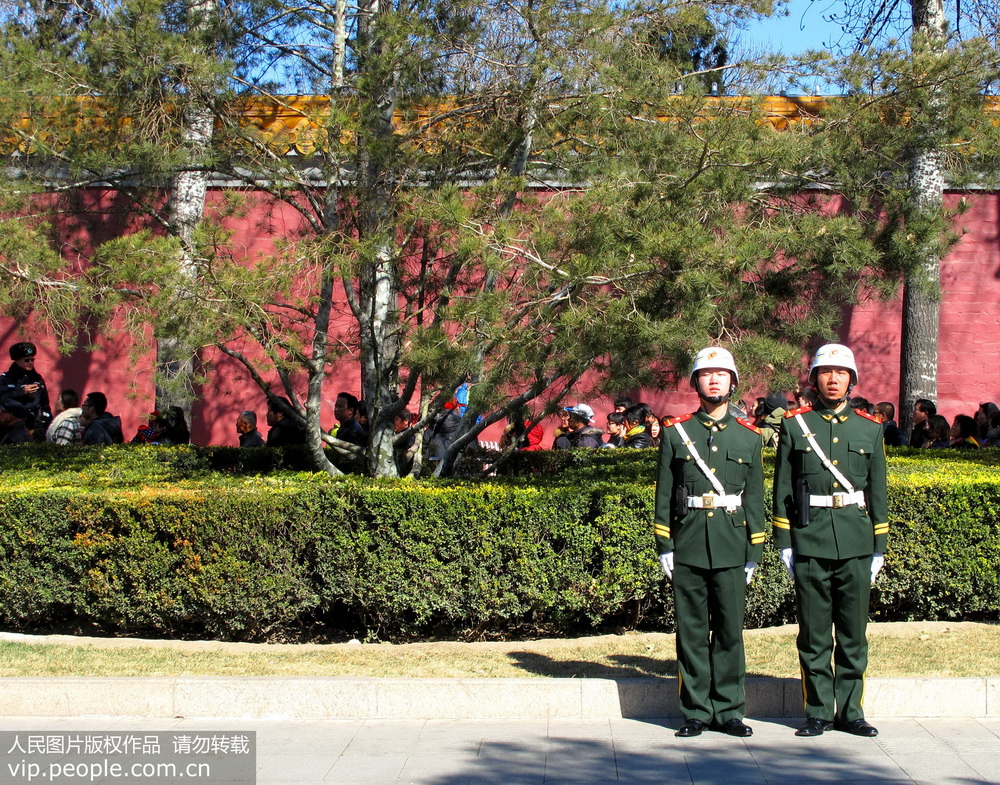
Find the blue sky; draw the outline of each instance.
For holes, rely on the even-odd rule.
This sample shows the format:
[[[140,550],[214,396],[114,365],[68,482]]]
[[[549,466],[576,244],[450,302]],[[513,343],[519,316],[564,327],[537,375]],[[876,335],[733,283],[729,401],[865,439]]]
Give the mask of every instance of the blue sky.
[[[771,48],[786,54],[795,54],[811,49],[825,49],[839,37],[840,27],[826,20],[832,11],[840,11],[843,7],[841,0],[790,0],[786,7],[789,12],[788,16],[773,18],[753,25],[740,36],[747,41],[763,45],[770,43]]]

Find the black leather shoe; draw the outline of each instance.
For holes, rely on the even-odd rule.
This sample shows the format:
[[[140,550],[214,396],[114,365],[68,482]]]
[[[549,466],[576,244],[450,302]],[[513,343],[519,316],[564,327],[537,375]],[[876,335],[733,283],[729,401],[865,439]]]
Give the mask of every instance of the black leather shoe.
[[[795,735],[801,737],[813,737],[821,735],[826,731],[831,729],[835,726],[833,722],[825,721],[815,718],[808,718],[805,723],[796,731]]]
[[[737,718],[733,718],[723,723],[714,723],[711,729],[735,737],[749,737],[753,735],[753,729]]]
[[[867,737],[874,737],[878,735],[878,730],[864,719],[858,719],[848,722],[839,722],[835,724],[836,729],[858,736]]]
[[[674,734],[678,737],[693,737],[701,735],[707,723],[697,719],[687,719]]]

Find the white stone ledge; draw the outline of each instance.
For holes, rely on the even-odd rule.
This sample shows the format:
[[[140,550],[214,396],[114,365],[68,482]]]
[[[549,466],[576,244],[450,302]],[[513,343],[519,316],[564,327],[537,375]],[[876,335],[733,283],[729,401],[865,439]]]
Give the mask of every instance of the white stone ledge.
[[[676,679],[417,679],[228,677],[14,678],[0,679],[0,716],[74,717],[83,716],[280,718],[407,719],[571,719],[678,717]],[[874,717],[1000,717],[1000,678],[947,678],[873,679],[866,681],[865,713]],[[799,680],[755,677],[747,679],[747,717],[802,717],[802,695]]]

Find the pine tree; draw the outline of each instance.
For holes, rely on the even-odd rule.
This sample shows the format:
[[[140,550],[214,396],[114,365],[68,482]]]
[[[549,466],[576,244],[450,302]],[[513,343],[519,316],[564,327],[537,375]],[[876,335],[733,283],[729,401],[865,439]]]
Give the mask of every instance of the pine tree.
[[[58,143],[8,151],[37,194],[55,180],[28,177],[59,161],[67,168],[58,186],[110,181],[132,212],[143,212],[166,231],[125,234],[99,247],[81,276],[60,266],[58,253],[35,250],[11,204],[0,233],[8,302],[66,317],[70,302],[83,303],[98,317],[118,313],[139,336],[149,327],[187,347],[213,346],[239,362],[267,395],[285,394],[306,427],[315,468],[332,472],[360,457],[372,476],[395,474],[393,417],[404,408],[419,409],[418,430],[432,420],[463,381],[472,381],[471,401],[460,434],[438,466],[443,474],[483,428],[510,415],[540,417],[568,397],[610,390],[669,384],[693,351],[712,340],[737,346],[746,380],[788,385],[805,342],[834,332],[843,303],[875,288],[888,289],[913,260],[884,250],[898,243],[904,222],[873,220],[875,204],[904,189],[878,190],[871,144],[905,146],[913,136],[905,122],[885,123],[884,112],[898,104],[858,93],[821,118],[808,117],[781,130],[763,98],[778,63],[711,62],[707,73],[663,46],[681,7],[671,3],[362,1],[347,19],[339,6],[268,3],[228,7],[206,47],[206,29],[171,23],[173,7],[135,0],[93,26],[74,58],[51,56],[53,81],[33,82],[47,109],[32,115]],[[213,215],[182,231],[164,208],[162,184],[196,168],[235,181],[298,214],[304,230],[264,258],[243,259]],[[371,444],[362,451],[321,433],[320,412],[333,362],[358,361],[371,424]],[[261,109],[302,115],[296,149],[268,135]],[[215,128],[203,147],[192,147],[190,116],[211,105]],[[817,186],[835,188],[860,209],[833,212]],[[723,68],[730,99],[705,94]],[[30,106],[15,101],[3,105],[11,128]],[[768,9],[748,3],[716,7],[739,16]],[[316,95],[306,100],[283,95],[290,81]],[[855,61],[844,78],[871,72]],[[242,207],[235,193],[228,203],[234,217]],[[4,55],[16,65],[15,40]]]
[[[945,252],[956,237],[951,231],[943,197],[947,179],[959,182],[970,161],[979,165],[978,177],[988,182],[996,173],[993,155],[981,153],[994,133],[978,119],[964,115],[977,91],[981,98],[995,77],[996,28],[991,26],[991,5],[974,0],[963,9],[959,3],[949,12],[943,0],[892,0],[875,4],[862,0],[843,0],[843,13],[833,17],[844,26],[848,43],[877,63],[879,51],[903,49],[909,56],[897,61],[897,73],[909,86],[898,95],[911,99],[900,124],[907,126],[908,142],[899,152],[908,169],[906,187],[898,203],[906,203],[898,215],[912,230],[894,234],[893,253],[900,252],[899,237],[908,237],[908,262],[903,265],[903,310],[900,388],[900,421],[904,431],[909,429],[916,399],[937,400],[940,281],[940,265]],[[980,152],[971,156],[965,155],[973,145],[962,146],[968,127],[979,126]],[[986,34],[986,40],[971,38],[962,43],[962,20],[974,22],[967,32]],[[954,84],[961,84],[965,92],[952,89]],[[909,32],[908,48],[903,42]]]

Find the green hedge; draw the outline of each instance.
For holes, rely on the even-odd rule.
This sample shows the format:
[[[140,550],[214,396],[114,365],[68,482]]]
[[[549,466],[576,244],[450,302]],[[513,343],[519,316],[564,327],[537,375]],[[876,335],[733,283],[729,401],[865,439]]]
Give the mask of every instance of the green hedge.
[[[655,559],[651,534],[653,451],[601,451],[545,454],[513,474],[480,481],[377,481],[294,472],[297,458],[258,451],[182,448],[55,449],[35,446],[0,449],[0,487],[0,625],[23,630],[66,629],[107,633],[255,640],[361,637],[395,640],[429,637],[525,636],[623,628],[673,629],[672,603]],[[876,591],[872,615],[881,620],[997,618],[1000,607],[1000,471],[992,454],[903,451],[890,457],[891,532],[887,566]],[[748,596],[748,625],[767,626],[795,618],[789,581],[770,547]]]

